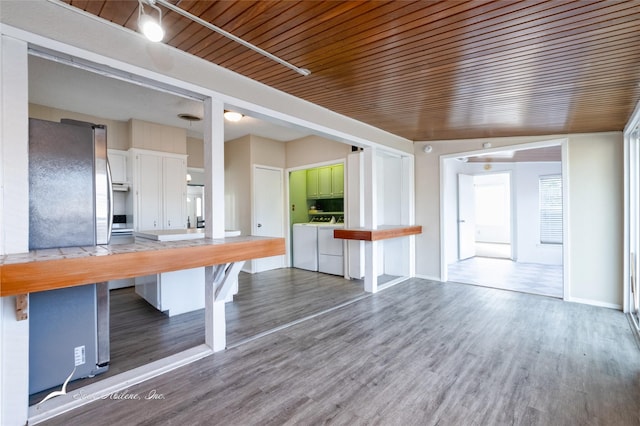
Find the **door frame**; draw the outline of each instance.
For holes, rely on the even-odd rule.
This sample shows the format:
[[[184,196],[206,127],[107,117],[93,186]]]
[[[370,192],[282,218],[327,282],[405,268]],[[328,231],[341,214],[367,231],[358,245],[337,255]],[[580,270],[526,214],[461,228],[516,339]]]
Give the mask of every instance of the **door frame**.
[[[347,213],[346,202],[348,195],[346,181],[347,170],[346,165],[346,157],[337,159],[291,167],[284,169],[284,229],[286,254],[285,255],[285,267],[292,267],[292,257],[291,244],[292,240],[291,217],[290,210],[291,206],[290,193],[290,173],[294,171],[305,170],[320,167],[341,164],[343,165],[343,170],[345,183],[344,192],[345,205],[344,209],[345,218]]]
[[[563,300],[570,300],[570,242],[569,215],[570,209],[569,192],[568,139],[563,138],[529,143],[506,145],[500,147],[446,154],[440,156],[440,259],[440,281],[444,282],[448,281],[447,249],[449,248],[447,229],[447,218],[452,215],[446,206],[447,192],[454,188],[456,183],[452,183],[448,172],[450,161],[465,157],[483,155],[505,151],[515,151],[556,146],[561,146],[561,165],[563,189],[563,246],[562,250],[563,262]],[[516,241],[517,235],[512,235],[512,241]]]
[[[475,206],[475,195],[474,175],[457,172],[456,202],[457,206],[457,227],[458,247],[458,261],[471,258],[476,255],[475,244],[476,223],[475,220],[476,215]],[[473,233],[473,242],[471,242],[472,247],[467,251],[467,244],[463,244],[467,238],[467,234],[470,230]],[[471,202],[467,202],[466,197],[461,197],[462,190],[465,189],[465,195],[467,195],[466,189],[473,193]],[[472,214],[468,216],[460,214],[463,209],[466,213],[469,206]],[[467,222],[469,218],[473,218],[473,226],[469,229]],[[463,188],[462,180],[467,181],[464,186],[470,183],[471,188]],[[463,236],[463,228],[467,229]],[[464,203],[460,201],[464,199]]]
[[[256,170],[261,169],[278,172],[280,175],[280,193],[282,201],[280,212],[280,219],[281,237],[286,236],[286,228],[285,221],[286,213],[285,204],[287,197],[285,197],[285,190],[284,169],[280,167],[269,166],[260,164],[253,164],[251,170],[251,230],[252,235],[257,227],[257,215],[255,198],[256,194],[255,188]],[[256,271],[256,264],[262,259],[254,259],[249,262],[251,273],[260,272],[261,271]],[[283,258],[281,267],[285,267],[287,265],[287,261],[285,255],[278,255]]]
[[[640,103],[638,103],[623,132],[624,142],[624,237],[622,285],[623,289],[623,312],[628,313],[633,312],[633,295],[630,288],[631,279],[638,281],[638,276],[640,272],[640,246],[638,224],[638,219],[640,215],[640,198],[639,200],[637,178],[640,173],[640,166],[637,159],[640,149],[639,134],[640,130]],[[637,332],[640,337],[640,324],[636,323]],[[632,277],[632,269],[636,274]],[[631,258],[632,253],[636,256]],[[637,321],[631,316],[634,322]]]

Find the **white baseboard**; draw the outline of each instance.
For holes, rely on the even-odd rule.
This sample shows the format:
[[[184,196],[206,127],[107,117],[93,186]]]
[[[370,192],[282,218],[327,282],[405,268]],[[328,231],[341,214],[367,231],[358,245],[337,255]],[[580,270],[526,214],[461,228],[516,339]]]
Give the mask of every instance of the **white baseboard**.
[[[622,305],[609,303],[595,300],[579,298],[571,297],[565,299],[565,301],[601,307],[618,310],[622,311]]]
[[[416,274],[414,277],[416,278],[423,279],[431,281],[441,282],[440,277],[434,277],[426,275]]]

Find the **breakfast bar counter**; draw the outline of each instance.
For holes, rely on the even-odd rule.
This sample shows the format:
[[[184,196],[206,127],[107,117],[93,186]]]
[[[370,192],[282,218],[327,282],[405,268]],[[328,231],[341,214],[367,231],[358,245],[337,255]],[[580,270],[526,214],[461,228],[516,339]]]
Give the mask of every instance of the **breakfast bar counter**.
[[[0,256],[0,297],[11,296],[112,280],[206,266],[218,265],[284,254],[285,248],[284,238],[246,236],[210,239],[205,238],[167,242],[139,239],[131,244],[62,248],[31,251],[27,253]]]
[[[375,229],[359,228],[352,228],[338,229],[334,230],[334,238],[350,240],[371,241],[376,241],[407,236],[416,235],[422,233],[422,225],[382,225]]]

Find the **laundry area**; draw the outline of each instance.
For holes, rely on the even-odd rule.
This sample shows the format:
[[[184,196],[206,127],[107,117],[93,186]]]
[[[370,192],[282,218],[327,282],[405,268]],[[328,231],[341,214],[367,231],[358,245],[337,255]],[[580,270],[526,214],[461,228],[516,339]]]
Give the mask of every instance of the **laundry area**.
[[[290,204],[290,223],[292,235],[291,244],[292,263],[293,267],[311,271],[343,276],[345,275],[344,244],[343,240],[334,238],[334,230],[344,228],[344,163],[338,163],[318,167],[293,171],[289,174]]]

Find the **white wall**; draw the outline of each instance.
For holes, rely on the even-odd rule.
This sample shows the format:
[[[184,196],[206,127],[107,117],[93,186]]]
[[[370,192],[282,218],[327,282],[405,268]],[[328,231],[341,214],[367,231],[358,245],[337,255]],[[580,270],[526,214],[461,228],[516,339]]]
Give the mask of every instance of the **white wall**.
[[[405,192],[406,188],[403,188],[404,163],[401,157],[378,152],[376,157],[377,165],[377,219],[378,225],[391,225],[406,224],[403,220],[403,211],[406,207]],[[378,243],[379,265],[378,271],[382,274],[386,274],[394,276],[409,276],[409,241],[407,237],[383,240]]]
[[[597,134],[584,135],[570,139],[569,152],[570,237],[571,295],[574,300],[602,302],[606,304],[622,305],[623,229],[623,141],[621,133],[599,135]]]
[[[570,257],[567,262],[569,286],[568,299],[617,308],[622,305],[623,187],[623,140],[621,132],[559,135],[528,137],[444,141],[428,142],[434,149],[429,155],[422,151],[423,144],[415,144],[416,164],[416,223],[423,225],[424,231],[417,239],[416,275],[440,280],[441,272],[440,224],[446,222],[440,215],[440,156],[481,150],[483,142],[491,142],[494,148],[567,138],[568,142],[568,155],[567,166],[570,172],[565,184],[569,200],[569,237]],[[450,216],[447,212],[447,201],[445,198],[445,215]],[[443,173],[443,177],[447,182],[451,177]],[[452,255],[448,250],[446,260]]]
[[[517,260],[521,262],[557,265],[562,265],[562,245],[552,244],[540,244],[539,198],[539,177],[544,175],[561,174],[561,163],[519,163],[516,168],[515,179],[516,196],[517,228]]]

